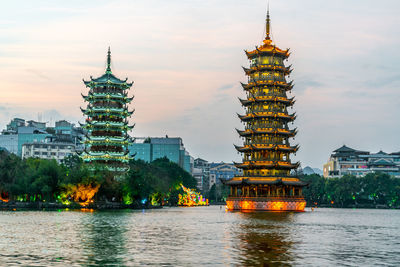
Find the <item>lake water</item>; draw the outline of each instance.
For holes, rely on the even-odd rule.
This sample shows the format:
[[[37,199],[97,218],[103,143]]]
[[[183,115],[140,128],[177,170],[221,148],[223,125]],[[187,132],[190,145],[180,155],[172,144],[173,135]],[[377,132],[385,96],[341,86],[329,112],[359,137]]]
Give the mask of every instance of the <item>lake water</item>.
[[[259,212],[253,213],[226,212],[218,206],[188,208],[169,208],[140,211],[111,211],[91,212],[69,211],[0,211],[0,266],[114,266],[267,266],[374,266],[379,265],[400,266],[400,210],[334,209],[326,209],[320,208],[302,213]]]

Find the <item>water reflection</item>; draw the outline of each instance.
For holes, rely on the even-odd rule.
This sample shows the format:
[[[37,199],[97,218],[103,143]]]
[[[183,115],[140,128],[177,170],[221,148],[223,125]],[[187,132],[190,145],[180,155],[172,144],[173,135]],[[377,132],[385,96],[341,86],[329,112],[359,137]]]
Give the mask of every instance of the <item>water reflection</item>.
[[[241,213],[240,216],[241,217],[240,224],[234,234],[234,239],[238,240],[235,245],[238,252],[238,256],[236,260],[242,266],[273,266],[277,265],[281,266],[287,264],[289,266],[293,259],[293,256],[290,252],[293,242],[291,236],[291,231],[287,224],[292,222],[295,215],[297,214],[285,212],[254,212],[252,213]]]
[[[84,265],[93,265],[100,266],[113,265],[120,266],[124,265],[124,259],[127,253],[125,245],[125,239],[124,235],[127,230],[127,221],[129,214],[128,212],[120,211],[116,211],[112,212],[93,212],[88,216],[83,216],[83,225],[84,225],[81,237],[83,245],[85,258],[87,258]]]
[[[188,208],[167,208],[158,210],[102,212],[48,212],[44,211],[26,212],[0,212],[0,266],[165,266],[350,266],[378,266],[383,265],[398,266],[400,261],[400,233],[398,229],[400,214],[397,210],[366,210],[320,209],[314,212],[296,213],[263,212],[249,213],[226,213],[217,206]]]

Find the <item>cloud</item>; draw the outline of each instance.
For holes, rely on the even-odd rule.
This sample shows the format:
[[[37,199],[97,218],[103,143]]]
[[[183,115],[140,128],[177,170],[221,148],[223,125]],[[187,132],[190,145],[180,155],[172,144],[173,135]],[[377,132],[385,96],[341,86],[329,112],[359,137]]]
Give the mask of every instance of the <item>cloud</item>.
[[[78,106],[85,106],[79,93],[88,93],[81,79],[100,75],[104,72],[106,49],[111,44],[112,51],[113,73],[122,78],[128,77],[135,82],[131,93],[136,95],[131,107],[137,109],[130,121],[135,124],[134,135],[148,136],[169,134],[183,137],[185,144],[193,155],[216,161],[238,160],[238,156],[231,143],[241,144],[234,128],[243,128],[235,114],[244,112],[236,97],[243,98],[245,94],[237,81],[246,80],[241,66],[249,66],[243,51],[261,43],[264,33],[265,1],[257,0],[250,5],[246,2],[225,0],[164,1],[159,0],[141,1],[67,1],[51,4],[47,1],[24,1],[20,2],[8,1],[2,6],[3,14],[0,25],[0,71],[2,75],[0,82],[0,94],[8,115],[1,111],[0,126],[4,126],[13,116],[36,119],[39,112],[47,121],[65,118],[75,122],[83,118]],[[344,143],[365,150],[372,149],[377,144],[387,151],[400,149],[398,134],[400,130],[396,117],[400,113],[398,72],[400,33],[399,1],[389,0],[383,5],[377,5],[371,0],[349,2],[344,0],[329,1],[320,7],[318,0],[300,1],[274,1],[271,7],[273,39],[280,48],[290,47],[292,53],[288,64],[293,64],[294,94],[297,100],[294,109],[299,116],[294,125],[300,130],[296,140],[302,147],[297,156],[304,166],[321,167],[333,149]]]
[[[222,86],[216,89],[219,91],[225,91],[230,89],[234,87],[234,84],[227,84]]]
[[[51,80],[50,77],[49,77],[45,75],[40,71],[33,69],[25,69],[25,71],[27,71],[29,73],[33,74],[38,77],[45,80]]]

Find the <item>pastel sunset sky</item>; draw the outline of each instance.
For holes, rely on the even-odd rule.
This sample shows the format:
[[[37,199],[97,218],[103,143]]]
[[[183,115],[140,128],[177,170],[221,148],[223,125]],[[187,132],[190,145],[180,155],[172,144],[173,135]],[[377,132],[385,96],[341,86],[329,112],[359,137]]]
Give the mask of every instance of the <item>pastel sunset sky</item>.
[[[76,123],[84,120],[79,108],[86,106],[80,94],[88,92],[81,80],[104,73],[107,47],[111,45],[113,74],[135,81],[131,94],[136,96],[130,107],[136,109],[130,123],[136,123],[132,136],[181,136],[190,155],[213,161],[240,161],[239,157],[232,144],[242,144],[234,128],[244,128],[235,114],[244,112],[237,98],[245,95],[239,83],[247,81],[241,66],[249,66],[243,50],[262,44],[265,28],[266,0],[168,0],[129,1],[125,0],[71,0],[67,1],[22,0],[3,2],[0,12],[0,130],[14,117],[46,121],[52,124],[61,118]],[[344,144],[357,149],[375,152],[381,149],[387,152],[400,151],[400,15],[400,0],[338,0],[332,1],[310,0],[270,0],[273,40],[281,49],[290,48],[292,53],[289,62],[294,69],[290,77],[296,83],[292,93],[297,99],[294,109],[299,116],[294,125],[300,130],[294,142],[302,146],[296,156],[303,166],[322,167],[332,151]]]

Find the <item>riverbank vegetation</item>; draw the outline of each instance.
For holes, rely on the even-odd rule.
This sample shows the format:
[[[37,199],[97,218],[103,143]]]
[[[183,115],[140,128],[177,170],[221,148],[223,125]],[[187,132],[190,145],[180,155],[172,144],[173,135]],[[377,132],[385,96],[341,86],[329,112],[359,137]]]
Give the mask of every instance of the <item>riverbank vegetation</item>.
[[[181,185],[191,188],[196,188],[196,181],[192,176],[177,165],[165,158],[156,160],[150,163],[139,160],[130,160],[130,170],[124,177],[114,178],[112,174],[101,169],[89,170],[87,165],[77,156],[69,156],[60,164],[53,160],[30,158],[23,160],[15,155],[2,151],[0,155],[0,202],[49,203],[58,203],[66,205],[72,205],[78,203],[83,206],[90,206],[91,202],[102,203],[121,203],[126,206],[137,207],[165,205],[178,205],[179,195],[183,193]],[[340,178],[331,178],[327,179],[316,174],[304,176],[300,178],[310,184],[303,189],[304,196],[309,206],[352,207],[377,207],[400,208],[400,180],[383,173],[376,173],[360,177],[346,175]],[[223,203],[229,193],[229,188],[221,184],[212,186],[205,196],[213,203]]]
[[[383,173],[372,173],[362,177],[357,177],[350,175],[345,175],[340,178],[325,178],[319,175],[306,175],[300,179],[309,183],[309,186],[303,189],[304,196],[309,206],[315,205],[318,206],[347,207],[362,207],[369,208],[373,207],[392,208],[400,208],[400,179],[392,177]]]
[[[130,160],[130,170],[125,176],[115,178],[111,173],[95,167],[93,171],[77,156],[69,156],[60,165],[57,161],[33,158],[22,159],[12,154],[0,152],[0,202],[47,202],[58,203],[67,205],[77,203],[88,207],[92,202],[100,203],[111,202],[122,203],[128,206],[139,207],[151,205],[176,205],[178,201],[178,196],[182,191],[180,184],[195,189],[197,182],[192,176],[177,165],[165,158],[159,159],[149,163],[139,160]]]
[[[325,178],[317,174],[300,176],[300,179],[310,184],[303,188],[303,194],[308,206],[341,207],[339,208],[352,207],[375,208],[375,207],[384,208],[400,208],[400,179],[392,177],[383,173],[368,174],[364,177],[358,177],[347,175],[340,178]],[[211,203],[223,203],[229,194],[229,187],[222,184],[212,186],[210,190],[206,195]]]

